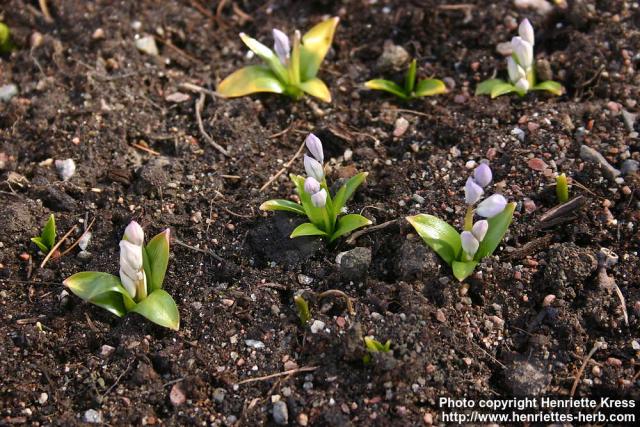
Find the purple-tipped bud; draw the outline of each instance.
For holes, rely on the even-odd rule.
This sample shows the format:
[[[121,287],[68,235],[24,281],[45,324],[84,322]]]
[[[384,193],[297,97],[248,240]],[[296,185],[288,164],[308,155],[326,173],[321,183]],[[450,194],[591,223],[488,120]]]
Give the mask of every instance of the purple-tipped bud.
[[[532,45],[535,45],[535,37],[534,30],[529,20],[525,18],[520,24],[518,31],[521,38]]]
[[[137,245],[127,240],[120,240],[120,278],[123,285],[132,298],[137,298],[142,299],[146,297],[147,293],[146,286],[146,276],[143,267],[143,249],[141,245]]]
[[[489,166],[485,163],[481,163],[478,167],[476,167],[473,174],[475,182],[482,187],[486,187],[492,180],[492,172]]]
[[[482,196],[484,192],[482,188],[472,179],[474,178],[469,177],[466,182],[464,190],[465,190],[465,203],[470,206],[478,202]]]
[[[312,133],[311,133],[305,138],[305,143],[307,148],[311,154],[318,162],[323,163],[324,159],[323,149],[322,144],[319,138]]]
[[[479,243],[472,233],[468,231],[463,231],[460,236],[461,238],[461,243],[463,251],[467,254],[468,258],[472,259],[479,247]]]
[[[327,193],[325,189],[321,189],[321,190],[317,192],[311,196],[311,201],[313,205],[317,208],[321,208],[325,206],[326,204]]]
[[[491,218],[501,213],[505,208],[507,204],[506,199],[502,195],[498,194],[494,194],[481,202],[477,207],[476,212],[479,216],[487,218]]]
[[[516,89],[518,89],[518,91],[525,92],[527,92],[529,89],[530,85],[527,79],[523,78],[520,78],[515,84]]]
[[[144,232],[140,225],[135,221],[131,221],[125,230],[124,234],[123,239],[137,246],[142,246],[144,242]]]
[[[482,242],[484,238],[485,237],[489,227],[489,224],[487,220],[478,220],[473,226],[471,232],[474,236],[479,242]]]
[[[324,172],[322,164],[315,159],[305,154],[304,157],[304,164],[305,170],[307,175],[314,178],[320,183],[324,178]]]
[[[283,65],[287,65],[290,55],[290,50],[291,50],[289,38],[286,34],[279,30],[274,28],[272,32],[274,40],[274,49],[280,61]]]
[[[312,195],[320,191],[321,187],[319,182],[314,178],[310,176],[306,178],[304,184],[304,188],[305,192],[311,195]]]
[[[526,72],[521,66],[517,64],[513,57],[508,57],[507,60],[509,78],[512,83],[515,83],[522,78],[526,78]]]
[[[532,66],[533,62],[533,45],[520,37],[513,37],[511,43],[513,52],[518,63],[521,66],[526,70]]]

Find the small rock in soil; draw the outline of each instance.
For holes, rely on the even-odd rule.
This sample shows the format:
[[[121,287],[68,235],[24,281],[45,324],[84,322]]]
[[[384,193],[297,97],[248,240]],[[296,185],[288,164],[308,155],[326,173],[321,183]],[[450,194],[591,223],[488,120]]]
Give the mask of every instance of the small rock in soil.
[[[103,420],[102,413],[93,409],[86,410],[83,416],[83,421],[87,423],[95,424],[99,424],[103,423]]]
[[[595,256],[590,250],[576,246],[574,243],[560,243],[550,246],[548,253],[547,266],[544,272],[544,278],[543,282],[547,284],[547,289],[559,298],[572,301],[583,288],[583,282],[597,269],[597,261]]]
[[[11,98],[12,98],[18,94],[18,87],[14,84],[5,84],[7,85],[0,86],[0,101],[3,102],[7,102],[11,100]]]
[[[185,403],[186,399],[186,397],[184,391],[183,391],[180,383],[177,383],[172,386],[169,397],[172,404],[177,407]]]
[[[364,338],[361,324],[359,322],[355,322],[347,331],[344,337],[343,347],[344,351],[343,352],[345,360],[352,361],[361,360],[365,353],[365,351],[362,343]]]
[[[216,403],[221,403],[224,401],[226,394],[226,390],[222,388],[216,388],[213,393],[213,398]]]
[[[597,151],[585,145],[581,145],[580,150],[580,157],[584,160],[593,162],[600,165],[606,178],[613,182],[621,173],[619,170],[615,168],[608,162],[604,156]]]
[[[364,281],[367,277],[370,264],[372,260],[372,253],[370,248],[361,247],[357,247],[342,254],[340,261],[340,273],[343,279],[347,281],[360,282]]]
[[[60,177],[63,181],[68,181],[75,173],[76,169],[76,165],[73,159],[69,159],[62,160],[55,160],[55,165],[57,170]]]
[[[288,425],[288,409],[286,403],[283,401],[278,401],[273,404],[273,419],[276,424],[281,425]]]
[[[43,193],[41,193],[41,196],[45,205],[49,208],[54,211],[72,211],[76,209],[77,203],[75,199],[62,190],[54,186],[47,186]]]
[[[101,356],[107,358],[105,357],[109,357],[115,350],[115,348],[109,345],[105,345],[107,344],[103,345],[102,345],[100,353]]]
[[[405,134],[409,126],[409,122],[403,117],[399,117],[396,121],[394,127],[393,136],[395,137],[399,137]]]
[[[513,396],[539,396],[545,392],[550,382],[550,376],[540,367],[534,362],[523,358],[519,358],[507,364],[504,371],[505,387],[510,391]]]
[[[319,320],[314,320],[314,321],[310,327],[311,332],[314,334],[315,334],[323,330],[325,326],[325,323]]]
[[[640,163],[638,161],[631,159],[626,159],[622,164],[621,168],[621,172],[624,176],[629,175],[637,173],[639,168]]]
[[[553,75],[550,63],[545,59],[537,59],[535,68],[538,80],[539,81],[545,81],[553,79]]]
[[[410,59],[409,53],[401,46],[395,45],[392,41],[388,40],[384,42],[383,53],[378,59],[377,66],[380,71],[399,71],[405,68]]]
[[[153,36],[143,36],[135,41],[135,45],[137,49],[146,54],[153,56],[159,55],[159,51],[156,44],[155,40]]]
[[[169,161],[161,157],[150,161],[139,169],[137,174],[137,178],[134,184],[134,190],[139,194],[149,195],[152,194],[157,194],[158,188],[161,188],[164,184],[168,182],[168,176],[163,168]]]
[[[440,267],[440,263],[435,253],[431,250],[421,241],[418,242],[406,240],[402,245],[398,253],[396,260],[396,270],[399,280],[408,281],[415,279],[429,281],[434,279],[439,275]]]
[[[634,127],[638,114],[631,113],[623,109],[622,112],[622,117],[625,124],[625,125],[630,132],[634,131]]]

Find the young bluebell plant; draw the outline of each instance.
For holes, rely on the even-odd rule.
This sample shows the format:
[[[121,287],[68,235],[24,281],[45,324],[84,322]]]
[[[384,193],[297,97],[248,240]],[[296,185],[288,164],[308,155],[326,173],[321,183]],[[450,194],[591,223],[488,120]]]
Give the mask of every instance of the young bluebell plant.
[[[372,360],[372,354],[377,353],[387,353],[391,351],[391,342],[392,341],[388,340],[383,344],[375,339],[371,335],[364,338],[365,347],[368,353],[363,356],[363,363],[366,365],[370,364]]]
[[[175,330],[179,330],[179,314],[175,301],[162,287],[169,259],[169,229],[153,237],[145,247],[144,240],[144,233],[138,222],[132,221],[126,228],[120,244],[120,266],[119,277],[107,273],[90,271],[77,273],[64,280],[63,284],[73,293],[82,299],[103,308],[120,317],[129,312],[134,312],[161,326]]]
[[[413,59],[405,76],[404,85],[401,86],[392,81],[381,79],[376,79],[370,80],[365,83],[366,87],[373,90],[380,90],[388,92],[404,100],[414,99],[420,97],[431,96],[444,93],[447,91],[446,87],[443,81],[436,79],[423,79],[417,82],[417,60]]]
[[[512,55],[507,58],[507,68],[509,77],[508,81],[497,79],[489,79],[479,84],[476,90],[476,95],[489,95],[493,98],[506,94],[515,92],[520,96],[526,95],[528,91],[546,91],[555,95],[562,95],[563,89],[560,83],[550,80],[548,80],[537,84],[534,60],[534,49],[535,39],[534,30],[528,19],[524,19],[519,26],[519,36],[512,38],[511,43]]]
[[[407,217],[407,219],[426,243],[446,262],[451,266],[455,277],[461,282],[471,274],[481,259],[492,254],[504,236],[511,222],[516,203],[509,203],[501,194],[494,194],[481,201],[484,194],[484,190],[493,181],[492,172],[488,164],[482,163],[474,170],[473,175],[467,179],[464,189],[467,208],[464,220],[463,232],[459,234],[451,225],[433,215],[423,214]],[[473,222],[476,214],[484,219]]]
[[[299,31],[295,31],[292,42],[281,30],[273,29],[274,46],[273,50],[243,33],[239,34],[242,40],[266,65],[251,65],[234,72],[220,83],[217,92],[226,97],[236,97],[261,92],[268,92],[286,95],[298,100],[306,93],[327,102],[331,102],[331,93],[323,81],[316,77],[319,69],[332,43],[339,18],[334,17],[316,25],[302,37]]]
[[[346,203],[366,178],[367,172],[358,173],[347,181],[332,198],[328,187],[323,167],[324,155],[321,140],[311,133],[305,139],[306,146],[311,156],[304,154],[304,165],[307,177],[291,174],[290,178],[294,183],[301,203],[296,203],[289,200],[281,199],[270,200],[265,202],[260,206],[260,210],[271,211],[286,211],[306,216],[310,222],[303,223],[294,229],[290,237],[313,236],[321,236],[330,242],[358,228],[371,224],[371,221],[359,214],[346,214]]]
[[[566,203],[569,199],[569,195],[568,180],[566,174],[562,173],[556,177],[556,195],[559,203]]]
[[[14,49],[14,45],[11,39],[11,33],[9,27],[4,23],[0,21],[0,53],[7,53]]]
[[[56,227],[55,218],[53,214],[51,214],[40,235],[41,236],[32,237],[31,241],[36,244],[43,254],[48,254],[54,246],[57,233]]]

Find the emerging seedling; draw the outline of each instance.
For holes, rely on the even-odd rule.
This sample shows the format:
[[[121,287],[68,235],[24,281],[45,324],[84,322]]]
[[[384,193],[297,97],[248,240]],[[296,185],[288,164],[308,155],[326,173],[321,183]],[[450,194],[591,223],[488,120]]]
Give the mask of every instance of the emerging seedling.
[[[391,341],[388,340],[383,344],[372,337],[372,336],[368,336],[364,338],[365,346],[368,353],[363,356],[363,363],[366,365],[370,364],[372,360],[372,354],[380,352],[382,353],[386,353],[390,352]]]
[[[175,330],[179,330],[179,314],[175,301],[162,287],[169,259],[169,229],[153,237],[145,247],[144,242],[144,233],[138,222],[132,221],[127,227],[120,243],[120,278],[107,273],[91,271],[76,273],[62,283],[80,298],[103,308],[120,317],[129,312],[134,312],[161,326]]]
[[[242,40],[266,65],[253,65],[245,67],[233,73],[222,81],[218,87],[218,93],[227,97],[237,97],[260,92],[268,92],[281,94],[289,96],[296,100],[301,98],[306,93],[327,102],[331,102],[331,93],[323,81],[316,77],[321,64],[325,57],[331,45],[339,18],[335,17],[316,25],[302,37],[299,31],[295,31],[292,42],[283,32],[273,28],[274,50],[243,33],[239,34]]]
[[[5,23],[0,22],[0,54],[10,52],[14,48],[14,44],[11,40],[11,35],[9,27]]]
[[[516,203],[507,203],[506,199],[500,194],[494,194],[484,200],[474,209],[475,204],[482,198],[484,192],[483,188],[487,187],[492,180],[492,173],[490,167],[483,163],[474,170],[473,177],[469,177],[465,186],[465,201],[468,206],[464,220],[464,231],[460,234],[449,224],[433,215],[423,214],[407,217],[407,219],[426,243],[445,261],[451,266],[455,277],[461,282],[471,274],[482,258],[489,256],[493,253],[504,236],[511,222]],[[474,223],[474,213],[484,218]]]
[[[447,92],[446,87],[443,81],[436,79],[424,79],[417,82],[417,60],[413,59],[405,76],[404,85],[401,86],[392,81],[381,79],[376,79],[370,80],[365,83],[366,87],[373,90],[380,90],[388,92],[404,100],[408,100],[426,96],[431,96]]]
[[[307,216],[310,222],[304,223],[295,228],[290,236],[291,238],[305,236],[321,236],[330,242],[356,229],[371,224],[371,221],[359,214],[349,214],[342,216],[346,210],[346,203],[366,178],[368,172],[361,172],[349,179],[337,192],[333,197],[331,196],[324,172],[324,156],[321,141],[313,134],[309,134],[305,141],[311,156],[304,154],[304,165],[308,177],[291,174],[290,178],[295,185],[301,204],[283,199],[270,200],[261,204],[260,209],[266,211],[285,211]]]
[[[35,243],[38,247],[44,254],[48,254],[54,246],[57,233],[56,227],[55,218],[53,214],[51,214],[40,235],[41,236],[33,237],[32,236],[31,241]]]
[[[300,295],[295,295],[294,300],[295,304],[298,311],[298,315],[303,326],[307,324],[311,320],[311,316],[308,304],[306,300]]]
[[[569,194],[568,181],[565,173],[561,173],[563,174],[556,176],[556,195],[559,203],[566,203],[569,199]]]
[[[533,48],[535,43],[534,30],[528,19],[524,19],[519,26],[519,36],[515,37],[511,40],[512,55],[507,58],[509,81],[505,81],[500,79],[489,79],[479,84],[476,90],[476,95],[490,95],[492,99],[505,94],[516,92],[521,97],[527,94],[528,91],[546,91],[557,96],[562,95],[563,89],[560,83],[550,80],[539,83],[537,83],[534,62],[534,53]]]

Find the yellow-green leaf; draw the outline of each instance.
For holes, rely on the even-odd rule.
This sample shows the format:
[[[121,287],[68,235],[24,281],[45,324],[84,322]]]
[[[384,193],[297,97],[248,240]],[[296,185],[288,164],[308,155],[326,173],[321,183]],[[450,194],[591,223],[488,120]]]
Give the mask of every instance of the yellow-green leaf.
[[[170,229],[166,230],[152,238],[146,246],[143,252],[143,263],[150,293],[157,289],[161,289],[167,269],[169,256],[169,245]]]
[[[565,172],[556,177],[556,193],[559,203],[566,203],[569,199],[569,194],[568,183],[567,178]]]
[[[557,96],[561,96],[563,93],[563,88],[560,83],[553,81],[550,80],[539,83],[530,90],[546,91],[551,93]]]
[[[453,261],[452,265],[452,269],[454,276],[460,281],[462,281],[472,274],[474,270],[478,263],[478,261]]]
[[[317,78],[313,78],[311,79],[300,83],[299,86],[303,91],[325,102],[331,102],[332,97],[329,90],[323,81]]]
[[[179,312],[176,304],[172,297],[164,290],[158,289],[149,294],[148,297],[138,303],[131,311],[139,314],[156,324],[176,331],[179,329],[180,321]]]
[[[421,97],[426,96],[431,96],[439,94],[446,93],[447,91],[445,83],[443,81],[436,79],[424,79],[419,82],[416,88],[415,92],[415,96]]]
[[[494,87],[500,84],[504,84],[504,81],[499,79],[489,79],[478,84],[476,88],[475,95],[491,95],[492,91]]]
[[[293,238],[305,236],[325,236],[328,234],[311,223],[303,223],[294,229],[289,238]]]
[[[330,242],[352,231],[357,229],[371,224],[372,222],[368,219],[358,214],[349,214],[344,216],[343,216],[338,219],[337,226],[333,234],[330,239]]]
[[[262,59],[275,74],[278,77],[284,82],[288,82],[289,77],[287,71],[276,54],[269,48],[260,42],[241,32],[240,37],[247,47],[253,51],[258,57]]]
[[[518,92],[518,91],[515,86],[509,83],[503,82],[501,83],[493,86],[492,90],[490,95],[492,99],[500,96],[506,94],[514,92]],[[523,96],[525,94],[519,93],[520,96]]]
[[[382,79],[373,79],[365,82],[365,86],[370,89],[375,90],[380,90],[385,91],[397,96],[402,99],[407,99],[408,97],[403,88],[397,84],[391,81]]]
[[[302,37],[301,58],[301,80],[306,81],[311,79],[316,76],[320,66],[331,46],[337,25],[339,21],[339,17],[333,17],[314,26]]]
[[[236,71],[226,78],[219,84],[217,92],[223,96],[228,97],[237,97],[260,92],[268,92],[281,94],[285,92],[285,86],[268,67],[261,65],[248,66]]]
[[[485,257],[491,255],[495,250],[506,233],[512,221],[513,215],[516,205],[517,204],[511,201],[500,214],[488,219],[489,227],[486,235],[480,244],[479,248],[474,257],[475,260],[480,260]]]
[[[333,215],[338,216],[341,212],[342,209],[353,195],[357,189],[365,180],[368,175],[368,172],[362,172],[355,175],[348,180],[337,192],[333,201]]]
[[[414,58],[411,63],[405,76],[404,89],[405,93],[409,94],[412,93],[415,87],[416,80],[417,66],[417,60]]]
[[[288,200],[280,199],[274,199],[262,203],[259,209],[266,211],[286,211],[302,215],[306,215],[303,207],[299,204]]]
[[[118,277],[107,273],[90,271],[77,273],[63,281],[63,285],[67,287],[72,293],[84,300],[99,306],[121,317],[127,312],[127,307],[131,307],[135,305],[129,294],[122,286]]]
[[[461,251],[461,242],[459,233],[450,225],[444,221],[432,215],[423,214],[413,216],[405,217],[425,242],[429,246],[442,258],[450,265],[451,265]]]

